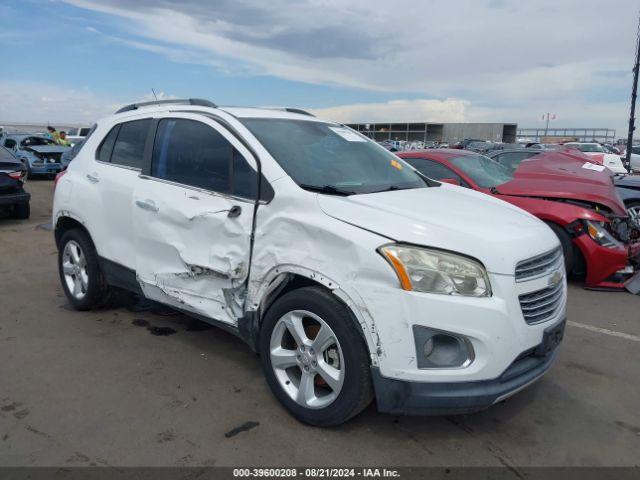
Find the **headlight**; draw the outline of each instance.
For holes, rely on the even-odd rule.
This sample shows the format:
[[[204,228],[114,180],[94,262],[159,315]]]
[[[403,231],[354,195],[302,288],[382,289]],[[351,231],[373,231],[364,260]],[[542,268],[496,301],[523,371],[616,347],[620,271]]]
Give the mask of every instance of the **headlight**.
[[[460,255],[426,248],[393,244],[380,247],[378,250],[389,262],[394,269],[404,290],[453,295],[480,297],[491,296],[491,288],[485,268],[478,262]]]
[[[605,229],[603,224],[599,222],[587,221],[586,220],[588,235],[595,241],[602,246],[606,247],[611,248],[622,246],[622,243],[616,239]]]

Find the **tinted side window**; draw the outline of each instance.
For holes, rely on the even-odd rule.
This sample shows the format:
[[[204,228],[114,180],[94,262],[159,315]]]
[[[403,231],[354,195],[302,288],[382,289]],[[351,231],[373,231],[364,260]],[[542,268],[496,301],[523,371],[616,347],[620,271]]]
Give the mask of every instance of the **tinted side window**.
[[[151,170],[151,175],[160,178],[183,184],[221,193],[226,193],[251,198],[255,196],[256,188],[256,173],[241,155],[221,134],[211,127],[201,122],[183,119],[163,119],[159,123],[154,145]]]
[[[467,185],[461,177],[449,168],[437,162],[427,159],[413,158],[409,158],[404,160],[406,161],[424,175],[434,180],[451,179],[456,179],[460,184],[465,186]]]
[[[142,168],[144,150],[151,119],[144,119],[123,123],[121,124],[111,157],[111,163],[136,168]]]
[[[98,148],[96,152],[96,159],[103,162],[110,162],[111,154],[113,149],[120,125],[116,125],[111,129],[107,135],[103,140]]]
[[[514,171],[516,170],[522,161],[533,156],[537,154],[537,152],[507,152],[494,157],[494,161],[495,160]]]
[[[11,139],[6,139],[4,143],[4,146],[11,149],[15,147],[16,147],[17,143],[15,140]]]

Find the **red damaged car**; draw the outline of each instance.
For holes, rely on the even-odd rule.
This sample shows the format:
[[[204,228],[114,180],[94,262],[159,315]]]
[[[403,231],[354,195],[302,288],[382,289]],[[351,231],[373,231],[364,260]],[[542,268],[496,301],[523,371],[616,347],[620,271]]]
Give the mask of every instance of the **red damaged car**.
[[[617,194],[610,171],[585,168],[585,160],[572,155],[550,151],[521,162],[514,171],[486,157],[473,152],[454,150],[406,151],[398,155],[427,177],[444,182],[478,190],[518,206],[544,221],[558,236],[563,248],[567,272],[576,276],[584,276],[586,288],[609,289],[619,289],[640,282],[640,232],[634,222],[629,219],[625,206]]]

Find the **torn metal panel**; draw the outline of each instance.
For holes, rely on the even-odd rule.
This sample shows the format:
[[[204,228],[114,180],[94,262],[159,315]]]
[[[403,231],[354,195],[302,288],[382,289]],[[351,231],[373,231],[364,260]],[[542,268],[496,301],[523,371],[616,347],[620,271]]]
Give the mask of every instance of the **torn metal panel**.
[[[138,254],[136,269],[139,281],[146,295],[155,300],[165,302],[207,317],[233,324],[242,316],[249,257],[253,204],[221,195],[217,195],[162,182],[146,181],[140,183],[134,194],[134,201],[153,205],[153,209],[135,208],[134,218]],[[230,218],[227,212],[241,204],[242,215]]]
[[[366,308],[367,301],[359,295],[356,287],[359,282],[372,283],[395,281],[392,270],[380,268],[380,264],[386,266],[383,259],[375,254],[376,248],[387,239],[321,214],[316,198],[312,196],[299,197],[296,193],[297,186],[292,186],[291,197],[288,193],[288,189],[281,185],[275,198],[271,203],[259,207],[254,251],[246,305],[247,311],[259,311],[262,304],[287,276],[293,274],[305,277],[329,289],[350,308],[361,327],[375,366],[378,354],[383,348],[375,321]],[[286,177],[277,183],[292,181]]]

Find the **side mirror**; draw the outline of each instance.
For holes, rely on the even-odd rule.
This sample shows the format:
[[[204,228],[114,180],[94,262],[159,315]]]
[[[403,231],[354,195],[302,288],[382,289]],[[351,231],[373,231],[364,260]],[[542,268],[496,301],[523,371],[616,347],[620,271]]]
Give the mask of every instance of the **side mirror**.
[[[439,180],[441,182],[450,184],[458,186],[460,186],[460,181],[454,178],[444,178]]]

